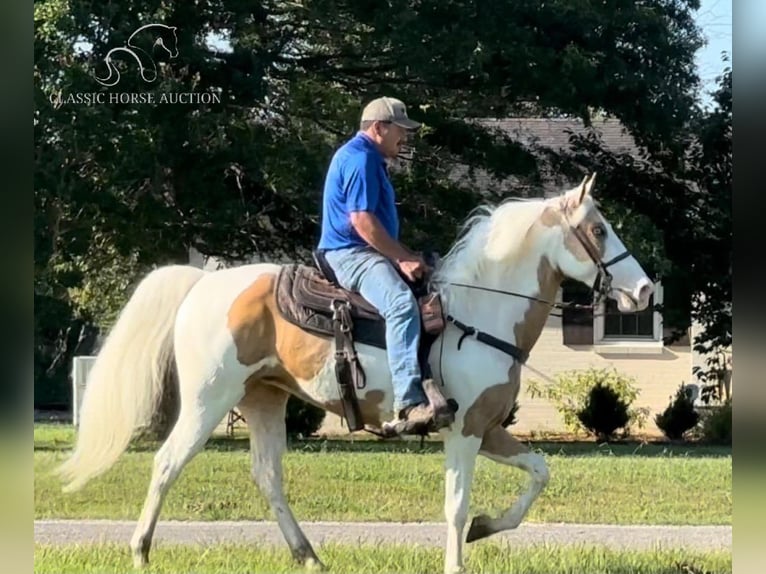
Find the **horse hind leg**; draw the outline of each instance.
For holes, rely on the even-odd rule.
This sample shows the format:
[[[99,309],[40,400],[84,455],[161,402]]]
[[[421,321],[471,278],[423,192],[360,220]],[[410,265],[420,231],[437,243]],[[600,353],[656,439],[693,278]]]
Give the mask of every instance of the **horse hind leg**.
[[[287,392],[263,382],[255,382],[248,385],[247,393],[238,406],[249,427],[252,463],[251,474],[262,495],[266,498],[295,560],[310,570],[320,571],[325,569],[296,520],[287,502],[283,489],[282,457],[286,447],[286,434],[285,417],[286,407],[289,396]]]
[[[152,475],[144,505],[130,544],[136,569],[147,566],[155,527],[165,498],[184,468],[203,447],[216,427],[230,409],[236,405],[243,393],[241,384],[225,386],[220,384],[206,385],[204,380],[185,382],[182,378],[179,392],[181,405],[177,421],[168,437],[155,456]]]
[[[549,480],[549,473],[548,468],[542,455],[531,452],[501,426],[496,426],[485,433],[482,442],[479,453],[496,462],[525,470],[530,476],[530,483],[528,488],[507,511],[497,518],[492,518],[486,515],[479,515],[473,519],[466,539],[469,543],[489,536],[502,531],[513,529],[519,526],[531,506],[547,484]]]

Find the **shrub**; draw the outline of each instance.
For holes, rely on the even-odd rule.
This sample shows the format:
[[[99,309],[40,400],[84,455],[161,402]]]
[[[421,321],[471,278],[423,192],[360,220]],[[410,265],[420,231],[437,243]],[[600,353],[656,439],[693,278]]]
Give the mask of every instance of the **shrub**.
[[[700,418],[694,407],[693,402],[687,393],[685,385],[681,385],[668,406],[663,412],[655,416],[655,421],[657,425],[663,432],[668,439],[674,440],[678,440],[682,439],[685,433],[696,426]]]
[[[308,437],[317,431],[320,427],[327,412],[291,395],[287,402],[285,421],[286,425],[287,435],[294,437],[298,436],[303,437]]]
[[[702,440],[715,444],[728,445],[732,445],[732,400],[730,399],[723,404],[715,407],[702,416],[700,432]]]
[[[628,425],[630,418],[628,412],[628,404],[620,398],[619,393],[611,387],[599,382],[590,391],[583,407],[577,414],[578,419],[584,427],[593,433],[599,440],[607,441],[613,438],[615,431]]]
[[[645,425],[650,411],[647,407],[635,408],[630,407],[638,395],[637,382],[632,378],[621,374],[614,370],[598,369],[593,368],[580,371],[575,370],[558,373],[554,378],[555,383],[544,386],[535,381],[530,381],[526,384],[531,397],[543,398],[552,402],[562,416],[566,428],[574,433],[587,431],[577,415],[584,409],[590,392],[597,385],[606,386],[614,390],[619,398],[628,405],[628,422],[625,428],[626,432],[634,425],[640,429]]]

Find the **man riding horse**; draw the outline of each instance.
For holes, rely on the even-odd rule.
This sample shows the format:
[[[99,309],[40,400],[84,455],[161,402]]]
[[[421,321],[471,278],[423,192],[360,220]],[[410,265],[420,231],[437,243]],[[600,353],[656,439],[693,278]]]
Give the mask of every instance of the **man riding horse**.
[[[421,331],[420,311],[416,298],[404,278],[414,283],[425,276],[429,269],[422,257],[409,250],[399,242],[399,222],[393,186],[388,173],[387,162],[397,157],[410,132],[418,129],[421,124],[408,117],[405,104],[398,99],[382,97],[372,101],[363,109],[359,132],[338,150],[333,157],[326,177],[323,196],[321,237],[317,248],[332,269],[340,286],[359,293],[376,308],[385,319],[387,354],[394,392],[394,407],[395,419],[384,423],[383,431],[406,424],[412,427],[429,426],[434,431],[452,424],[455,415],[449,410],[435,413],[424,392],[418,354]]]

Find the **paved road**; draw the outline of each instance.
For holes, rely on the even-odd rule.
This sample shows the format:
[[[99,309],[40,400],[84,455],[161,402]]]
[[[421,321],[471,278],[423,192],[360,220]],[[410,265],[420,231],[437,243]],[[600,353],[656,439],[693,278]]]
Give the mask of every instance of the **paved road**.
[[[559,544],[595,544],[617,549],[649,549],[659,547],[709,550],[718,549],[732,549],[732,526],[631,526],[524,523],[516,530],[495,535],[488,540],[506,541],[514,545]],[[317,546],[327,542],[360,543],[401,543],[440,547],[444,544],[445,528],[444,523],[384,523],[306,522],[301,524],[310,541]],[[283,539],[275,522],[191,522],[161,521],[155,531],[155,541],[159,544],[203,544],[230,543],[284,545]],[[132,521],[92,520],[35,520],[35,542],[49,544],[63,544],[105,542],[128,543],[136,524]]]

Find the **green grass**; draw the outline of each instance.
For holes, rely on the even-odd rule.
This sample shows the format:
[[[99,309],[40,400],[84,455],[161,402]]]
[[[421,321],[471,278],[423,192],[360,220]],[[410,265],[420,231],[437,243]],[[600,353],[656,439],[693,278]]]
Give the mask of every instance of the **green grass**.
[[[599,445],[584,443],[572,445],[556,444],[532,445],[545,453],[551,470],[551,481],[528,515],[529,522],[565,522],[631,524],[732,524],[732,466],[730,449],[708,447],[647,445]],[[426,442],[422,450],[417,442],[312,441],[293,444],[283,460],[288,500],[299,520],[379,521],[443,521],[443,457],[439,442]],[[136,444],[109,472],[93,481],[79,493],[64,495],[52,470],[65,456],[74,436],[70,428],[48,425],[35,428],[35,518],[87,518],[136,519],[144,501],[156,444]],[[247,440],[214,439],[185,469],[164,503],[161,519],[222,520],[272,520],[267,505],[250,480]],[[471,498],[471,512],[496,514],[509,505],[526,485],[526,473],[479,458]]]
[[[516,548],[498,543],[486,543],[466,551],[466,567],[471,573],[576,574],[679,574],[728,573],[732,571],[731,552],[693,553],[669,550],[639,551],[614,551],[598,547],[573,547],[541,546],[529,548]],[[152,562],[148,572],[155,573],[236,574],[300,572],[285,549],[223,545],[212,547],[158,546],[150,556]],[[371,573],[438,573],[443,571],[443,550],[408,546],[353,546],[329,544],[316,550],[331,573]],[[109,545],[66,547],[35,545],[35,572],[42,574],[100,574],[104,572],[131,572],[132,566],[126,545]]]

